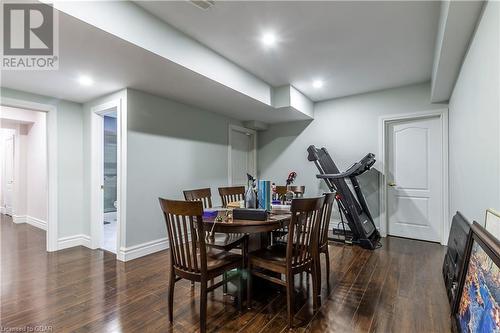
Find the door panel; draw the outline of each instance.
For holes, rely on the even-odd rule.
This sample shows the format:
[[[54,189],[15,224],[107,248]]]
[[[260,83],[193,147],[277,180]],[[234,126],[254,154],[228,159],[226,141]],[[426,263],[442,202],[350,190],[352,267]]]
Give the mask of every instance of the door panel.
[[[388,130],[388,173],[387,177],[388,195],[388,234],[398,236],[424,240],[441,242],[443,217],[442,186],[443,182],[442,175],[442,134],[440,119],[436,117],[420,120],[404,121],[390,124]]]
[[[246,174],[249,173],[255,177],[253,149],[254,134],[240,131],[233,129],[231,133],[231,181],[233,186],[246,185],[247,183],[247,178]]]

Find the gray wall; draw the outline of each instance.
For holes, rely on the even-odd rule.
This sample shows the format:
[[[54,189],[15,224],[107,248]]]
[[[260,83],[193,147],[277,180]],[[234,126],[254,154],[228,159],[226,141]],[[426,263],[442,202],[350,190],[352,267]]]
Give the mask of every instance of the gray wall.
[[[158,197],[174,199],[183,199],[182,190],[204,187],[211,187],[215,205],[220,203],[216,187],[227,184],[228,145],[228,124],[238,122],[217,114],[191,107],[149,94],[129,89],[127,95],[128,129],[127,212],[126,247],[166,237],[166,229],[159,206]]]
[[[430,84],[415,85],[315,103],[314,121],[289,123],[273,125],[266,131],[259,132],[258,139],[258,173],[260,178],[269,179],[283,185],[289,171],[296,171],[298,176],[295,184],[306,185],[306,195],[312,196],[320,194],[327,190],[326,186],[315,178],[317,171],[315,165],[307,160],[307,147],[312,144],[318,147],[326,147],[338,166],[340,170],[344,170],[369,152],[378,154],[379,117],[383,115],[409,113],[446,108],[446,105],[430,103]],[[378,171],[374,169],[359,178],[376,224],[379,225],[379,218]]]
[[[449,125],[450,151],[450,210],[452,214],[459,209],[467,218],[483,222],[486,208],[494,208],[500,211],[500,139],[499,70],[499,49],[500,33],[499,14],[500,4],[496,2],[488,2],[463,64],[450,101]]]
[[[52,97],[38,95],[5,88],[0,88],[1,96],[4,97],[45,104],[50,104],[56,106],[57,110],[57,123],[58,131],[57,135],[58,155],[58,238],[84,233],[84,216],[85,210],[83,200],[83,155],[82,151],[83,143],[83,120],[82,105],[75,103],[57,99]]]

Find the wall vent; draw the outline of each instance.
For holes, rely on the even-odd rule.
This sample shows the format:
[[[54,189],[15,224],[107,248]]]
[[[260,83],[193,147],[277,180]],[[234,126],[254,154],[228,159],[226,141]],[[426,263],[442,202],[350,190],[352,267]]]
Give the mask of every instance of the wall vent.
[[[214,0],[189,0],[189,2],[190,2],[197,7],[203,10],[207,10],[216,4]]]

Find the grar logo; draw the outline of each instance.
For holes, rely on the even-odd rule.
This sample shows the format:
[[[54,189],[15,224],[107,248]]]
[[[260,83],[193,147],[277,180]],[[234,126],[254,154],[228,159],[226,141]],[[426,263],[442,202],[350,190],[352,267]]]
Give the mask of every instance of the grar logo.
[[[53,8],[44,4],[36,3],[18,3],[14,4],[10,3],[5,3],[3,10],[3,23],[4,41],[3,50],[4,56],[9,55],[13,56],[26,55],[41,55],[45,56],[54,54],[54,21]]]

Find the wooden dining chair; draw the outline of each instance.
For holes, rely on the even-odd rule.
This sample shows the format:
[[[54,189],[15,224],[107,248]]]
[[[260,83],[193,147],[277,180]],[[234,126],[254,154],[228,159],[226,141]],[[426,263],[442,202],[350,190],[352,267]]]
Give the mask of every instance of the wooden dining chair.
[[[319,285],[321,288],[321,270],[320,257],[322,253],[325,254],[326,264],[326,276],[327,286],[329,290],[330,274],[330,262],[328,244],[328,233],[332,210],[335,202],[335,193],[326,193],[324,203],[322,209],[322,214],[321,221],[319,229],[319,240],[317,258],[316,257],[318,270]]]
[[[287,191],[290,191],[294,193],[295,197],[295,198],[299,198],[303,197],[303,196],[305,192],[305,186],[292,185],[288,185],[287,187]]]
[[[168,200],[160,198],[160,205],[164,215],[170,247],[170,270],[168,300],[168,320],[173,323],[173,306],[175,283],[183,278],[192,281],[200,283],[201,287],[200,298],[200,332],[206,332],[207,305],[207,293],[227,282],[225,278],[221,281],[209,287],[206,283],[230,270],[243,268],[242,256],[237,254],[225,251],[207,252],[205,240],[205,232],[202,219],[203,209],[202,203],[198,201],[193,202]],[[241,271],[237,276],[239,280],[239,287],[238,306],[241,310],[242,292],[242,276]]]
[[[277,195],[279,200],[283,203],[285,202],[285,198],[287,191],[287,186],[279,186],[279,185],[275,187],[275,191]]]
[[[233,187],[219,187],[218,189],[221,199],[223,207],[227,207],[228,203],[233,202],[244,200],[245,194],[245,186],[235,186]]]
[[[295,198],[300,198],[304,196],[305,190],[305,186],[287,185],[285,186],[276,186],[275,190],[278,195],[279,200],[284,204],[286,201],[286,193],[293,192]],[[273,231],[271,234],[271,238],[273,243],[280,242],[286,242],[286,237],[288,230],[286,226],[284,227]]]
[[[318,283],[316,261],[313,259],[317,256],[319,236],[319,224],[321,220],[322,209],[325,198],[321,198],[293,199],[291,206],[291,219],[289,225],[288,240],[286,244],[275,244],[265,249],[258,250],[249,254],[248,263],[247,294],[247,306],[251,308],[251,286],[252,274],[272,282],[286,287],[287,298],[288,328],[292,327],[294,306],[294,276],[304,272],[312,274],[313,294],[313,307],[316,311],[318,307]],[[280,274],[280,277],[276,277],[276,273]],[[285,276],[285,280],[282,280],[281,276]]]
[[[183,191],[184,197],[186,201],[201,201],[204,209],[208,208],[212,208],[211,192],[211,188],[200,188],[202,189],[186,190]]]
[[[205,242],[207,247],[225,251],[229,251],[236,248],[240,248],[242,256],[246,256],[248,240],[248,236],[244,234],[228,233],[215,233],[211,236],[207,230]],[[201,201],[204,209],[208,208],[212,208],[211,192],[211,188],[201,188],[203,189],[185,190],[183,191],[184,197],[186,201]],[[224,293],[227,293],[227,286],[225,283],[224,288]]]

